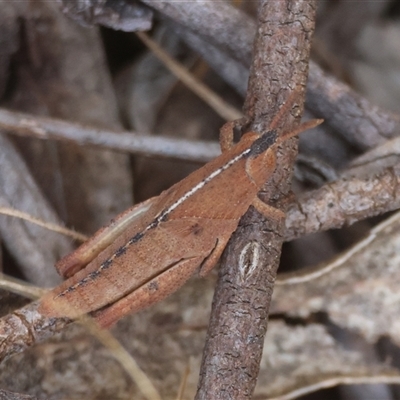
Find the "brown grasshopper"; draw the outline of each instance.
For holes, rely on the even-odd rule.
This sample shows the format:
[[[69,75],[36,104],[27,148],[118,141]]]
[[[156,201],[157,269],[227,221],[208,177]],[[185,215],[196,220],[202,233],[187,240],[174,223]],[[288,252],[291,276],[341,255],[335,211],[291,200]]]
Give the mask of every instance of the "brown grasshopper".
[[[252,132],[245,133],[237,144],[233,143],[233,126],[230,122],[222,128],[220,141],[223,154],[218,157],[159,195],[144,202],[122,213],[108,226],[102,229],[75,251],[61,260],[56,267],[62,275],[69,278],[40,299],[39,311],[46,316],[76,318],[86,313],[91,313],[102,327],[110,326],[126,314],[138,311],[165,298],[184,284],[197,269],[203,276],[215,266],[241,217],[251,205],[269,218],[280,216],[282,212],[264,203],[257,197],[257,193],[275,170],[277,146],[284,141],[320,124],[322,120],[313,120],[303,123],[296,129],[278,137],[275,128],[287,108],[286,104],[274,119],[268,132],[262,135]]]

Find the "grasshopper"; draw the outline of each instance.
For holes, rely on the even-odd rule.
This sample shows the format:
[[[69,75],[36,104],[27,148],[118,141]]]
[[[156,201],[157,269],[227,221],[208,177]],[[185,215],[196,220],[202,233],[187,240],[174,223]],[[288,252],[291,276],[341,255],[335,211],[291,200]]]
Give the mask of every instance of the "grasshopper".
[[[285,104],[274,119],[268,131],[262,135],[252,132],[245,133],[237,144],[233,143],[233,123],[226,124],[221,130],[220,139],[222,154],[218,157],[159,195],[131,208],[120,215],[106,227],[102,229],[75,251],[57,263],[56,268],[67,280],[49,292],[40,300],[39,311],[48,317],[64,317],[73,319],[90,312],[101,326],[108,327],[127,314],[136,312],[163,299],[178,289],[197,271],[203,276],[209,272],[218,261],[231,235],[237,227],[239,220],[251,205],[268,218],[284,218],[283,212],[264,203],[257,197],[257,193],[274,172],[276,164],[276,152],[278,145],[303,131],[317,126],[323,120],[313,120],[303,123],[296,129],[279,136],[275,128],[288,108]]]

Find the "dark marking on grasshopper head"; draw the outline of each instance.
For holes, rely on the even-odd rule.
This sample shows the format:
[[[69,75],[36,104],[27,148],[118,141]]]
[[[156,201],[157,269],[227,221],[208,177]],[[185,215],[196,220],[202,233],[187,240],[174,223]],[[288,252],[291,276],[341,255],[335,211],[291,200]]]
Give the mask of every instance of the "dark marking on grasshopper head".
[[[252,157],[254,158],[262,154],[263,153],[275,143],[277,138],[277,131],[275,130],[270,130],[272,131],[268,131],[253,142],[250,148],[250,152],[248,153],[248,157]]]

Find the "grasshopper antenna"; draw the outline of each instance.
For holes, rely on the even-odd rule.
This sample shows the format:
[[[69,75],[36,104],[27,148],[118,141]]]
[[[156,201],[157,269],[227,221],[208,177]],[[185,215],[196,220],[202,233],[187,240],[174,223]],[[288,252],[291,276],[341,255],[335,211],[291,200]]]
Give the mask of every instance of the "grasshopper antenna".
[[[321,124],[324,120],[322,119],[314,119],[302,123],[296,128],[294,130],[287,132],[282,135],[277,139],[276,143],[281,143],[293,137],[298,135],[302,132],[313,128]]]
[[[296,99],[297,91],[293,91],[290,95],[283,105],[282,105],[278,111],[278,112],[274,117],[268,129],[270,130],[274,130],[281,125],[281,121],[285,118],[287,117],[287,113],[289,109],[293,106],[295,99]]]

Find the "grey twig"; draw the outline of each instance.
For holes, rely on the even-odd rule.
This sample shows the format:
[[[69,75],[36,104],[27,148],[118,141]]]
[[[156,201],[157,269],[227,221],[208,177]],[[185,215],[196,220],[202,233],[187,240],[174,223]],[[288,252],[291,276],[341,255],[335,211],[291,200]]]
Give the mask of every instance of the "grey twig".
[[[250,399],[256,383],[267,324],[270,301],[280,255],[284,231],[283,220],[270,219],[264,222],[265,230],[261,228],[263,218],[250,209],[242,219],[238,229],[232,237],[224,253],[214,298],[211,318],[201,368],[199,385],[196,399]],[[245,106],[245,111],[251,129],[265,133],[281,105],[292,95],[286,118],[279,121],[277,128],[279,132],[290,130],[299,119],[303,110],[304,92],[307,76],[310,45],[314,26],[316,2],[303,0],[271,2],[262,0],[259,5],[259,27],[254,46],[254,54]],[[266,198],[271,205],[280,209],[284,208],[284,200],[290,190],[291,174],[296,154],[296,147],[293,141],[282,147],[276,171],[265,187]],[[255,266],[244,276],[240,273],[244,257]]]
[[[33,301],[32,303],[12,313],[5,316],[0,319],[0,362],[14,354],[22,351],[28,347],[49,337],[62,330],[70,321],[66,319],[49,319],[37,311],[38,303]]]
[[[109,130],[85,126],[74,122],[65,121],[57,119],[31,115],[2,109],[0,109],[0,128],[10,133],[22,136],[28,136],[43,139],[54,139],[73,142],[83,145],[90,145],[125,152],[130,152],[143,155],[173,158],[198,162],[206,162],[216,157],[220,152],[219,147],[217,143],[201,141],[193,141],[174,138],[160,137],[130,132],[113,132]]]
[[[350,225],[366,218],[382,214],[385,212],[392,211],[400,207],[400,165],[392,167],[387,167],[377,174],[371,176],[361,177],[342,178],[334,182],[328,183],[319,189],[302,194],[295,202],[291,203],[287,210],[285,241],[289,241],[313,233],[340,228],[346,225]]]
[[[322,71],[320,67],[314,63],[310,63],[310,73],[307,90],[307,106],[316,116],[320,116],[349,142],[363,150],[373,147],[400,133],[400,116],[393,113],[384,111],[370,102],[354,91],[348,86]]]

